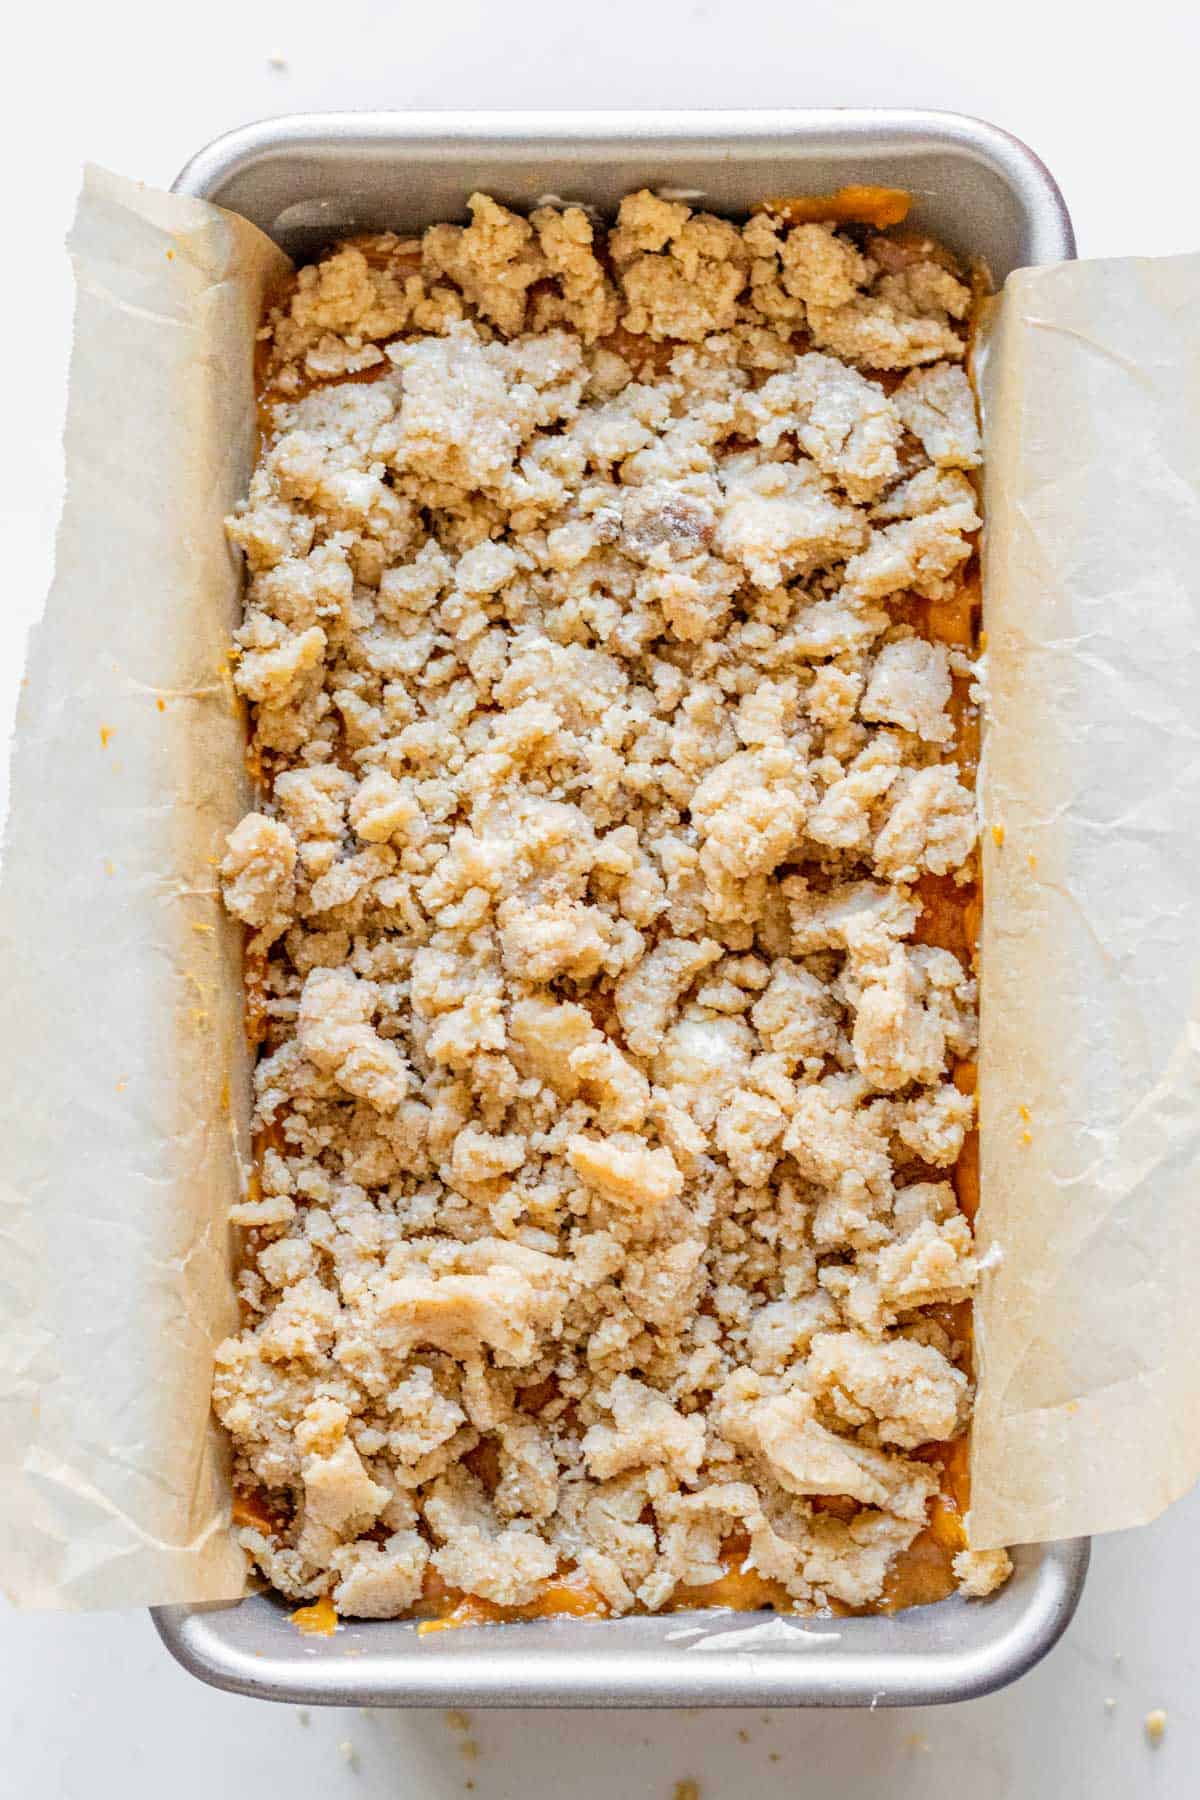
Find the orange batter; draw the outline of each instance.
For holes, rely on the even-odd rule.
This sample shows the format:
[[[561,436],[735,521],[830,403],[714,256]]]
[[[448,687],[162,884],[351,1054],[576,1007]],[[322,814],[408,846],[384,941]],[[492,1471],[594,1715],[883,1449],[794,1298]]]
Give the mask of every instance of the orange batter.
[[[863,224],[879,230],[900,224],[907,216],[911,205],[911,196],[906,190],[874,185],[847,185],[826,196],[805,196],[769,199],[754,208],[755,212],[766,212],[790,225],[806,223]]]

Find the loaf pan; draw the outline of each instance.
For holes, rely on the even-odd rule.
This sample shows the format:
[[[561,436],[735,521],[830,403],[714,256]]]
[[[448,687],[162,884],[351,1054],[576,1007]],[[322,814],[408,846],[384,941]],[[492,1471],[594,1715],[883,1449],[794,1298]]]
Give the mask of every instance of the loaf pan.
[[[1031,150],[995,127],[958,115],[890,110],[784,112],[399,114],[296,115],[248,126],[217,139],[185,165],[174,189],[221,204],[253,221],[297,261],[309,260],[339,236],[388,228],[412,232],[436,220],[464,218],[468,194],[479,188],[518,208],[552,196],[612,211],[624,192],[643,186],[674,191],[718,212],[738,214],[762,196],[830,192],[847,184],[870,183],[907,188],[914,200],[910,221],[963,253],[982,256],[997,284],[1014,268],[1074,256],[1071,222],[1055,182]],[[304,1704],[403,1706],[875,1706],[944,1703],[985,1694],[1024,1674],[1054,1645],[1075,1612],[1089,1558],[1086,1539],[1020,1549],[1011,1581],[987,1601],[947,1600],[892,1616],[796,1620],[715,1610],[604,1621],[558,1620],[420,1634],[411,1622],[346,1622],[329,1638],[301,1636],[279,1599],[259,1593],[235,1605],[162,1607],[153,1614],[163,1641],[184,1667],[206,1682],[244,1694]]]

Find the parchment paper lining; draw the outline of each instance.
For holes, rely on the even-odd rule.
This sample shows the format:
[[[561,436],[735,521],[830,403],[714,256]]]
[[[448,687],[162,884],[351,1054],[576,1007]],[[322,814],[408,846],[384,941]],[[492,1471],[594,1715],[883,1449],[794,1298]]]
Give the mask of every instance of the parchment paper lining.
[[[89,170],[70,241],[78,289],[66,435],[67,488],[52,591],[31,645],[17,723],[0,901],[0,1085],[6,1097],[6,1156],[0,1180],[0,1565],[8,1592],[22,1604],[96,1607],[229,1597],[242,1591],[245,1559],[228,1534],[228,1486],[220,1440],[208,1417],[212,1346],[236,1320],[228,1263],[227,1209],[243,1178],[249,1093],[236,938],[217,899],[215,869],[226,833],[245,808],[244,731],[230,684],[228,636],[240,610],[240,576],[220,523],[247,483],[255,448],[252,348],[265,284],[287,265],[272,244],[241,220]]]
[[[1106,1531],[1148,1522],[1193,1483],[1200,1455],[1200,757],[1200,256],[1065,264],[1011,275],[985,336],[981,383],[986,424],[985,612],[989,717],[982,781],[986,905],[982,948],[981,1241],[1001,1250],[975,1308],[980,1384],[973,1435],[971,1537],[981,1547]]]
[[[245,808],[244,739],[226,659],[241,586],[220,522],[244,489],[254,453],[253,344],[264,292],[287,265],[269,241],[231,214],[89,171],[71,240],[79,291],[66,444],[68,490],[47,614],[33,637],[17,729],[0,901],[0,1075],[9,1099],[6,1167],[0,1183],[0,1573],[20,1604],[95,1607],[235,1597],[243,1589],[243,1558],[229,1537],[227,1472],[208,1409],[212,1346],[234,1321],[225,1218],[246,1177],[248,1082],[236,940],[219,908],[214,875],[226,832]],[[976,1316],[981,1381],[973,1445],[972,1540],[981,1547],[1127,1526],[1150,1518],[1190,1483],[1200,1465],[1195,1177],[1200,1154],[1200,754],[1194,696],[1200,689],[1200,357],[1194,337],[1200,258],[1075,265],[1012,277],[980,353],[987,443],[986,658],[992,710],[982,781],[986,860],[981,1241],[993,1249]]]

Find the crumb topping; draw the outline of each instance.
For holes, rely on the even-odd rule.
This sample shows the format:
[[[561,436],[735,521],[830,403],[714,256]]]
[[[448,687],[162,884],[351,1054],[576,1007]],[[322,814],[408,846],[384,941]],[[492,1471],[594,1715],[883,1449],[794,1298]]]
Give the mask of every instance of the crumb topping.
[[[227,908],[246,925],[263,1033],[255,1078],[257,1176],[233,1220],[246,1231],[241,1331],[218,1350],[214,1403],[234,1442],[238,1482],[271,1502],[239,1535],[277,1589],[364,1618],[408,1613],[434,1582],[493,1607],[527,1608],[572,1569],[611,1613],[661,1606],[722,1576],[724,1543],[798,1609],[878,1602],[893,1561],[924,1529],[940,1477],[927,1454],[967,1428],[972,1384],[957,1307],[975,1282],[974,1241],[949,1179],[974,1113],[952,1074],[974,1054],[977,992],[968,959],[922,935],[926,886],[972,883],[977,814],[959,729],[970,663],[927,630],[925,608],[958,595],[980,521],[970,477],[980,444],[963,359],[971,293],[938,253],[892,253],[888,239],[760,213],[742,227],[641,191],[606,234],[580,208],[543,206],[526,219],[476,194],[469,224],[348,243],[300,274],[264,329],[265,432],[248,499],[228,527],[249,571],[234,679],[252,707],[262,802],[231,834],[221,874]],[[1008,1572],[1003,1553],[961,1551],[953,1566],[963,1592],[986,1593]]]

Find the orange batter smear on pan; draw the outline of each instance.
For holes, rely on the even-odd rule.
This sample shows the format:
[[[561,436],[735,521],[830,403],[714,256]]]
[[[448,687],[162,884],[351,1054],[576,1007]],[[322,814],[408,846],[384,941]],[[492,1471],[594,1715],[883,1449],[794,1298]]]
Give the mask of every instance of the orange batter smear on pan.
[[[304,1636],[332,1636],[336,1632],[338,1619],[332,1600],[329,1596],[322,1596],[313,1604],[299,1608],[291,1614],[291,1621]]]
[[[609,1608],[601,1595],[577,1569],[565,1564],[561,1572],[546,1584],[536,1600],[524,1606],[505,1607],[447,1586],[434,1570],[427,1571],[418,1611],[421,1617],[417,1635],[424,1636],[435,1632],[479,1624],[506,1623],[554,1618],[603,1618],[609,1616]]]
[[[875,185],[847,185],[826,196],[799,196],[767,199],[754,211],[768,213],[790,225],[806,223],[861,224],[880,230],[900,224],[907,216],[911,205],[911,196],[907,190]]]

